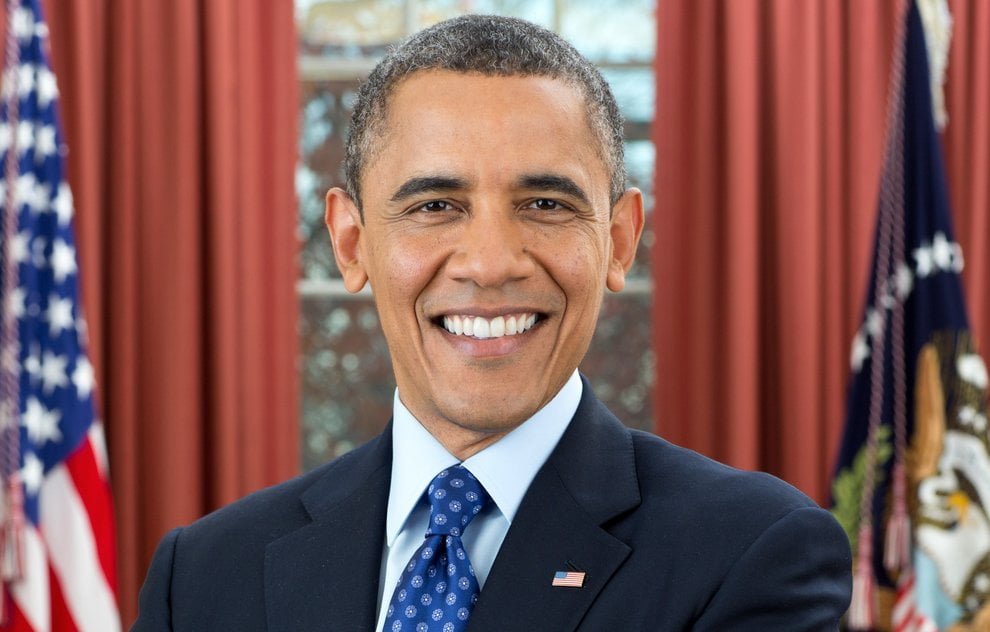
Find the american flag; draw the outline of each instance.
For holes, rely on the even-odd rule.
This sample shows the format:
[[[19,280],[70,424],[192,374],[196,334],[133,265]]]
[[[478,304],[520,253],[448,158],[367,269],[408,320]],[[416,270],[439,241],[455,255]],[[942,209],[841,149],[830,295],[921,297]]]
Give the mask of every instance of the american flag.
[[[94,373],[85,352],[85,323],[80,308],[71,193],[63,174],[64,147],[56,109],[58,88],[48,60],[47,31],[37,0],[8,0],[2,107],[0,111],[0,162],[4,167],[0,197],[2,204],[0,263],[0,344],[0,445],[0,474],[4,483],[0,500],[0,562],[3,584],[0,629],[39,632],[67,630],[110,632],[121,628],[116,596],[115,543],[104,439],[94,412]]]
[[[552,586],[559,587],[582,587],[585,579],[585,573],[576,571],[556,571],[552,582]]]

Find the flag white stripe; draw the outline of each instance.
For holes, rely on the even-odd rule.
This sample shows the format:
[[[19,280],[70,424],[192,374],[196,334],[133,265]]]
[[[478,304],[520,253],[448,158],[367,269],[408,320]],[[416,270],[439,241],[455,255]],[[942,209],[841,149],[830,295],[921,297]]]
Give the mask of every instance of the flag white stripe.
[[[80,632],[115,632],[121,630],[113,593],[106,580],[99,558],[88,515],[65,465],[59,465],[49,472],[42,486],[40,501],[42,531],[49,548],[51,564],[59,580],[67,607]]]
[[[105,480],[109,480],[109,463],[103,426],[99,419],[94,419],[87,433],[88,439],[95,455],[100,477]]]
[[[894,625],[899,625],[913,616],[915,611],[913,595],[900,598],[896,600],[891,614],[891,618]]]
[[[916,578],[913,571],[909,570],[907,575],[903,576],[899,583],[896,600],[891,613],[891,622],[894,630],[898,632],[939,632],[938,628],[930,618],[916,608]]]
[[[23,565],[24,579],[11,585],[11,594],[19,609],[34,632],[51,632],[50,592],[47,554],[41,536],[32,525],[27,524],[23,533]]]

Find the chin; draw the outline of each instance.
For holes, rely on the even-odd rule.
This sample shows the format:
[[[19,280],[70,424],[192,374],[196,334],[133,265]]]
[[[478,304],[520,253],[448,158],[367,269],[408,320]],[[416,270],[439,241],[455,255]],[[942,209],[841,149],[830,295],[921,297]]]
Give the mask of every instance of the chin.
[[[443,416],[450,420],[454,424],[471,431],[483,433],[507,433],[520,425],[534,414],[543,404],[538,402],[532,406],[520,406],[518,401],[508,402],[500,394],[493,397],[474,398],[469,401],[460,401],[455,404],[442,407]],[[516,404],[511,406],[506,404]]]

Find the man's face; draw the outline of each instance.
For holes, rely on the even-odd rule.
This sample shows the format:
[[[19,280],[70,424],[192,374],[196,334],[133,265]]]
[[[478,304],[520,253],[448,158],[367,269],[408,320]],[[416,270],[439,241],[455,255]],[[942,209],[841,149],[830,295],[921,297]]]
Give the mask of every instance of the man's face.
[[[450,450],[463,458],[519,425],[553,397],[581,361],[592,337],[605,287],[621,289],[642,223],[641,196],[634,190],[623,196],[610,219],[609,179],[579,91],[563,81],[538,77],[494,77],[432,70],[413,75],[398,86],[390,103],[387,120],[361,177],[364,225],[350,202],[339,189],[328,194],[327,220],[348,289],[359,290],[367,278],[373,290],[403,403]]]

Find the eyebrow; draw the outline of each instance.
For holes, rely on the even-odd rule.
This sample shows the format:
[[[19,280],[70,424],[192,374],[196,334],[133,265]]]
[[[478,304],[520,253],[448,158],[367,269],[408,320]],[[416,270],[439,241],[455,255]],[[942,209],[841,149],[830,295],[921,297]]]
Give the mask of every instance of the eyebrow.
[[[463,190],[469,187],[469,183],[464,179],[452,176],[434,175],[429,175],[410,178],[399,187],[392,196],[390,201],[399,202],[411,197],[430,192]]]
[[[591,204],[587,194],[570,177],[549,173],[523,175],[518,179],[516,184],[518,188],[542,191],[554,192],[575,198],[585,204]]]
[[[400,186],[390,198],[390,202],[400,202],[411,197],[427,193],[464,190],[470,187],[469,181],[455,176],[434,175],[411,177]],[[579,185],[569,177],[551,173],[524,174],[516,180],[516,188],[558,193],[572,197],[586,204],[591,204],[588,196]]]

